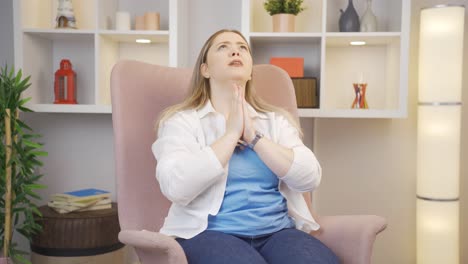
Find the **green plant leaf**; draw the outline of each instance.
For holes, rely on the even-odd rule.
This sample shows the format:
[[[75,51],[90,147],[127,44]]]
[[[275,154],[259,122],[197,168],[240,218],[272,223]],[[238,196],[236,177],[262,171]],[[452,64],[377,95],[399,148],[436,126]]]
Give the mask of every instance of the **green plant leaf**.
[[[38,183],[43,174],[36,175],[37,168],[43,165],[39,158],[47,155],[47,152],[41,151],[43,144],[35,141],[41,136],[30,132],[32,129],[16,115],[17,111],[31,112],[33,111],[24,106],[33,99],[23,97],[22,93],[28,89],[31,85],[30,80],[31,76],[26,77],[21,69],[16,72],[14,67],[5,66],[0,68],[0,142],[5,142],[5,124],[3,121],[6,114],[6,109],[11,109],[11,133],[14,140],[12,146],[7,146],[0,144],[0,188],[0,246],[3,246],[5,237],[3,236],[5,229],[5,213],[3,208],[5,207],[5,174],[7,165],[12,165],[12,195],[11,199],[12,213],[12,228],[30,240],[32,235],[40,230],[41,226],[35,222],[34,216],[40,214],[40,212],[34,202],[41,198],[35,191],[46,187]],[[10,256],[15,260],[15,263],[29,263],[29,261],[23,257],[24,252],[17,249],[17,244],[11,241],[8,251]],[[6,148],[11,148],[11,157],[7,164],[5,164],[6,154]]]
[[[35,151],[30,153],[34,154],[32,155],[39,156],[48,156],[48,152],[42,151]]]
[[[30,147],[37,148],[41,148],[42,146],[41,144],[34,142],[24,139],[23,142],[25,145]]]

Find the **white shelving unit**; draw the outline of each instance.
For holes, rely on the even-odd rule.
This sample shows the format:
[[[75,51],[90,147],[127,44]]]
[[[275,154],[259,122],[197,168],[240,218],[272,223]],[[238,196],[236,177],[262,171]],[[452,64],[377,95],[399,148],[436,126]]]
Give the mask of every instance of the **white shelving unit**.
[[[57,0],[18,0],[14,2],[15,34],[15,64],[31,77],[32,87],[27,91],[33,99],[29,107],[38,112],[88,113],[110,113],[110,74],[113,66],[119,59],[133,59],[175,67],[187,67],[187,33],[188,0],[73,0],[78,29],[74,30],[54,29]],[[343,33],[338,31],[339,10],[347,8],[348,0],[304,0],[306,10],[296,17],[296,33],[272,33],[272,19],[263,7],[263,0],[243,0],[238,2],[241,7],[241,30],[252,45],[255,64],[268,63],[271,57],[304,57],[304,76],[318,78],[319,100],[319,109],[298,109],[301,117],[384,118],[407,117],[409,29],[411,0],[373,0],[373,10],[378,18],[378,32],[363,33],[359,32]],[[77,75],[77,97],[79,105],[53,105],[53,91],[54,73],[59,67],[60,59],[69,58]],[[161,16],[161,31],[118,31],[114,29],[116,11],[128,11],[133,19],[137,15],[142,15],[147,11],[159,12]],[[354,98],[353,83],[362,77],[368,84],[366,96],[370,109],[350,109]],[[366,1],[354,0],[354,5],[359,15],[364,14]],[[366,46],[349,46],[350,41],[366,41]],[[151,44],[134,43],[137,38],[151,39]]]
[[[187,0],[77,0],[73,1],[74,12],[77,23],[77,29],[55,29],[55,20],[58,1],[54,0],[16,0],[14,4],[15,48],[15,65],[23,69],[24,73],[31,76],[31,87],[27,91],[26,96],[32,96],[30,108],[39,112],[80,113],[111,113],[110,98],[110,74],[113,66],[119,59],[134,59],[151,63],[175,67],[187,67],[186,47],[187,9]],[[54,73],[59,67],[60,60],[69,58],[77,75],[77,105],[59,105],[53,104],[53,95]],[[160,12],[161,31],[134,30],[122,31],[115,30],[115,15],[117,11],[123,11],[130,12],[133,28],[135,15],[142,15],[148,11]],[[151,44],[139,44],[134,41],[140,38],[151,39]]]
[[[319,78],[319,108],[311,109],[299,109],[299,116],[304,117],[378,118],[397,118],[406,117],[407,113],[409,35],[410,21],[410,12],[411,0],[373,0],[372,8],[378,19],[378,32],[339,32],[338,22],[340,15],[340,9],[346,9],[348,0],[304,0],[306,10],[296,17],[296,33],[272,33],[272,18],[264,9],[262,0],[242,0],[242,32],[250,42],[254,56],[254,63],[269,63],[270,57],[304,57],[304,76]],[[370,109],[350,109],[355,96],[352,83],[361,80],[368,83],[366,97]],[[354,0],[354,5],[359,15],[363,14],[366,8],[366,1],[360,1]],[[366,41],[366,46],[351,46],[350,41]]]

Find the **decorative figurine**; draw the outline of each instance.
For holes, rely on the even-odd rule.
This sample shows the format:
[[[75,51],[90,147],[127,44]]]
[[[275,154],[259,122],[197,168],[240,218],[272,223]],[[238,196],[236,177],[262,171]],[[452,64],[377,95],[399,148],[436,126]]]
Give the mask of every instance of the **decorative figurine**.
[[[366,94],[367,83],[353,83],[353,85],[355,92],[355,98],[352,104],[351,108],[356,109],[368,109],[368,105],[366,99],[365,92]]]
[[[73,9],[72,0],[58,0],[58,6],[56,19],[57,25],[56,23],[56,28],[69,28],[76,29],[76,22]]]

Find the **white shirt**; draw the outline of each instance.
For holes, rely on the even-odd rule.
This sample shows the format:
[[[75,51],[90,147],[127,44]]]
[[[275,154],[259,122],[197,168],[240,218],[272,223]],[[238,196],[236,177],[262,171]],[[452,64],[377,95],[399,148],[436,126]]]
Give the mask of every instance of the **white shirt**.
[[[163,226],[159,232],[166,235],[188,239],[193,237],[205,230],[208,224],[208,214],[217,215],[223,200],[227,179],[228,165],[223,167],[210,145],[225,134],[225,117],[216,111],[209,100],[205,106],[198,110],[187,110],[178,112],[161,124],[158,130],[158,138],[151,147],[157,161],[156,176],[162,192],[172,203]],[[297,229],[307,232],[319,229],[319,225],[313,218],[301,193],[312,191],[319,185],[321,178],[321,167],[312,151],[303,144],[295,127],[283,116],[273,112],[263,113],[258,113],[248,104],[250,114],[258,131],[271,140],[276,143],[293,150],[294,158],[291,166],[286,174],[279,179],[279,189],[282,195],[286,198],[289,214],[295,221]]]

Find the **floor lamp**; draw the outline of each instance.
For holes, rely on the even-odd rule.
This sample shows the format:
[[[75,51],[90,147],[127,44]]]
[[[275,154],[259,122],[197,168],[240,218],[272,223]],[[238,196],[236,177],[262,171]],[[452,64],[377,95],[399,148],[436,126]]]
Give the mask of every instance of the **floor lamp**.
[[[417,150],[417,263],[422,264],[440,263],[449,264],[459,264],[459,187],[461,108],[463,45],[465,8],[461,6],[438,5],[430,8],[421,9],[420,16],[419,57],[419,76]]]

